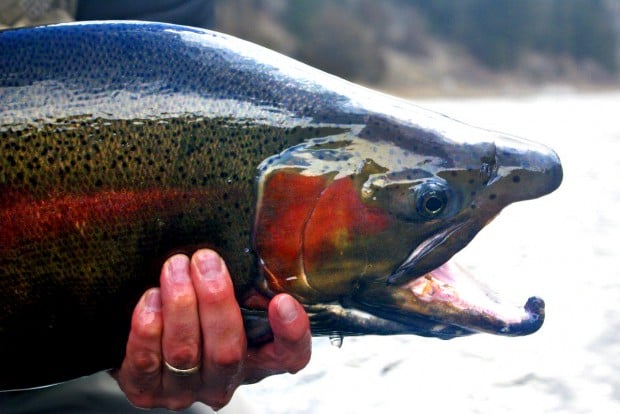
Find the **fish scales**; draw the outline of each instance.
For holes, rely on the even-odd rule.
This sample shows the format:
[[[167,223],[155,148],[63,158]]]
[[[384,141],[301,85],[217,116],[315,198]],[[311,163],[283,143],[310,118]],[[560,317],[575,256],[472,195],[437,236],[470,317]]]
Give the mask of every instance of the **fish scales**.
[[[249,252],[255,205],[255,167],[260,160],[306,138],[321,133],[321,129],[250,127],[220,120],[197,120],[189,118],[114,122],[100,119],[85,121],[60,119],[35,129],[23,129],[17,133],[19,145],[11,145],[3,139],[2,166],[6,181],[2,183],[2,242],[0,246],[1,292],[11,292],[12,300],[4,300],[0,306],[0,341],[16,346],[3,349],[3,354],[19,354],[31,344],[31,358],[35,361],[41,343],[48,343],[51,355],[85,355],[77,374],[116,363],[122,355],[132,309],[143,291],[158,284],[159,269],[165,258],[176,252],[190,253],[198,247],[215,247],[222,253],[235,279],[235,286],[240,296],[247,291],[255,274],[255,259]],[[84,338],[72,349],[67,343],[50,340],[49,335],[73,337],[77,331]],[[89,353],[102,354],[95,368],[88,368]],[[52,374],[66,370],[59,359],[50,369]],[[110,308],[110,299],[119,306],[112,312],[101,312]],[[41,360],[35,365],[48,366],[52,362]],[[28,330],[23,329],[23,322],[28,320]],[[53,349],[55,342],[63,349]]]
[[[524,307],[512,307],[460,298],[461,278],[446,262],[465,245],[507,204],[551,193],[561,182],[561,162],[551,150],[530,142],[470,127],[402,101],[349,83],[252,44],[222,34],[194,28],[146,22],[99,22],[2,31],[0,35],[0,355],[8,356],[0,374],[0,389],[27,388],[66,380],[118,365],[123,355],[132,310],[144,290],[158,284],[159,268],[172,253],[191,253],[202,246],[216,249],[228,263],[240,303],[254,293],[269,297],[281,291],[294,295],[308,310],[314,335],[411,334],[449,338],[481,331],[516,336],[538,330],[545,314],[542,299],[530,298]],[[270,338],[264,309],[242,309],[251,345]]]

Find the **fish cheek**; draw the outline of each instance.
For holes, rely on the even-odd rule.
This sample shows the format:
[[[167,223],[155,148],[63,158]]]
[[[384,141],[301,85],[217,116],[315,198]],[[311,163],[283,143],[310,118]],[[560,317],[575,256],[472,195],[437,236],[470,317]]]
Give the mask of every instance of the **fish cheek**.
[[[254,248],[260,259],[261,271],[272,292],[287,292],[293,294],[299,299],[310,299],[313,295],[305,281],[305,276],[303,271],[302,256],[303,232],[306,224],[322,192],[331,180],[331,176],[302,176],[297,168],[285,168],[274,171],[262,179],[259,195],[259,203],[255,220],[254,237]]]
[[[391,234],[390,229],[394,223],[392,218],[381,209],[370,206],[361,199],[355,181],[350,177],[344,177],[335,180],[322,192],[307,222],[303,236],[303,263],[306,277],[312,288],[326,295],[337,296],[350,294],[352,284],[370,271],[376,272],[381,265],[385,265],[385,255],[379,251],[383,239]],[[381,260],[372,260],[377,256]]]

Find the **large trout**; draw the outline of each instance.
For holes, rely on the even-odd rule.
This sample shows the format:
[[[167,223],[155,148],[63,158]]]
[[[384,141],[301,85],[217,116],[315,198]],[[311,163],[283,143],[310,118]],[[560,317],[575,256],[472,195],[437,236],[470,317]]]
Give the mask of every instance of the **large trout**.
[[[404,101],[357,86],[245,41],[207,30],[153,23],[97,22],[0,31],[0,372],[0,389],[24,388],[61,381],[118,365],[122,358],[132,310],[142,292],[158,283],[159,267],[169,255],[206,246],[216,249],[229,264],[240,303],[256,292],[267,297],[288,291],[306,306],[314,335],[405,334],[450,338],[481,331],[505,335],[524,335],[535,331],[543,324],[544,302],[533,296],[522,307],[500,304],[448,260],[509,203],[538,197],[557,189],[563,175],[556,153],[540,145],[468,126]],[[250,344],[270,338],[264,309],[243,309]]]

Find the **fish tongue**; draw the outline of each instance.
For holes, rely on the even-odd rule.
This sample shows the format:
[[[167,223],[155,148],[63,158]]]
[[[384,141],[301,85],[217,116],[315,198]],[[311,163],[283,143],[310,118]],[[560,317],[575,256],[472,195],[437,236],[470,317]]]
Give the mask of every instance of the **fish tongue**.
[[[535,332],[542,324],[544,317],[544,303],[541,298],[533,297],[529,298],[525,306],[521,307],[497,300],[489,289],[474,279],[472,275],[456,263],[450,261],[421,277],[412,280],[406,286],[418,300],[428,303],[434,314],[432,316],[442,321],[475,331],[481,331],[504,335],[523,335]]]

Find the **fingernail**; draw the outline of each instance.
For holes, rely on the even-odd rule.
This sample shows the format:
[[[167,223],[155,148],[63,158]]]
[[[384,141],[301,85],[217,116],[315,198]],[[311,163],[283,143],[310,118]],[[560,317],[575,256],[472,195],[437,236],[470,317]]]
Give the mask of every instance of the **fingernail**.
[[[296,319],[298,315],[297,308],[295,303],[293,299],[289,296],[281,296],[278,300],[277,307],[277,311],[279,316],[285,323],[289,323]]]
[[[222,259],[215,252],[207,250],[199,251],[196,255],[196,262],[199,273],[202,279],[216,279],[219,277],[222,270]]]
[[[150,312],[156,312],[161,310],[161,298],[159,290],[152,290],[147,294],[146,299],[146,310]]]
[[[188,263],[189,261],[187,257],[183,255],[176,255],[168,258],[168,270],[171,280],[177,283],[182,283],[184,284],[190,282],[189,268]]]

